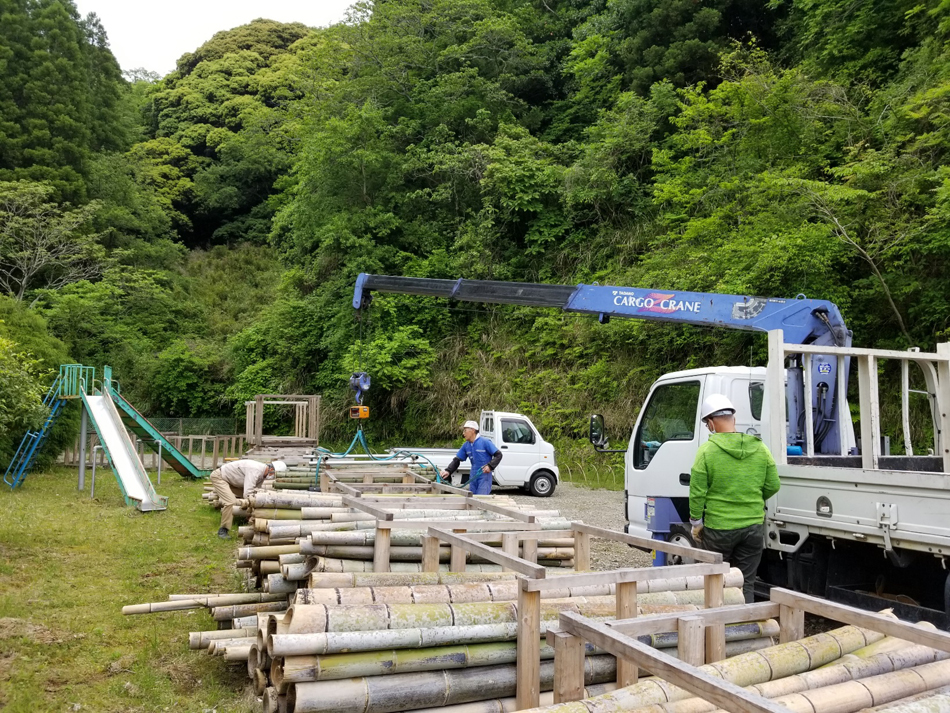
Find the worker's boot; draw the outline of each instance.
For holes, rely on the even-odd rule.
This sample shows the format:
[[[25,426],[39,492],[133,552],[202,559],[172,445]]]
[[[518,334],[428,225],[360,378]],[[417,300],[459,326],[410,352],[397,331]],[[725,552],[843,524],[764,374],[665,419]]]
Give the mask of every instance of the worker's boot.
[[[222,527],[217,531],[217,536],[222,539],[228,539],[229,536],[229,532],[227,528]]]

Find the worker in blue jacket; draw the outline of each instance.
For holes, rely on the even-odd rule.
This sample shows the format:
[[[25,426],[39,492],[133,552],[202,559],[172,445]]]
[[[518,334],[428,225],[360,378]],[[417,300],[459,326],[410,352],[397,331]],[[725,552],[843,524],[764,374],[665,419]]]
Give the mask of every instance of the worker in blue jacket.
[[[486,495],[491,494],[492,480],[492,473],[502,459],[502,453],[490,439],[479,436],[479,426],[477,422],[469,420],[463,426],[463,436],[465,441],[451,462],[441,474],[443,478],[449,479],[463,461],[467,459],[471,462],[471,472],[469,486],[472,493],[478,495]]]

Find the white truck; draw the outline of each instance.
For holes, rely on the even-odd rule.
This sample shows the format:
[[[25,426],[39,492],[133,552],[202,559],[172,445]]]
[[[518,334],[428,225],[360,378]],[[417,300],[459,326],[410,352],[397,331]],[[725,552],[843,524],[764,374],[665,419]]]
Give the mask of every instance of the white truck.
[[[711,393],[727,394],[737,408],[737,428],[763,437],[777,463],[782,489],[766,506],[767,550],[758,574],[762,585],[779,585],[870,608],[892,607],[899,617],[923,619],[950,629],[950,580],[945,559],[950,555],[950,344],[939,344],[935,353],[856,349],[838,308],[830,302],[803,298],[779,299],[600,285],[560,285],[359,275],[353,299],[354,309],[366,308],[374,291],[444,297],[452,300],[545,307],[596,315],[602,324],[619,317],[702,325],[769,333],[769,367],[719,367],[668,373],[653,385],[633,431],[625,455],[625,511],[629,531],[657,539],[688,540],[688,491],[690,468],[698,448],[707,436],[698,419],[699,404]],[[884,359],[901,362],[900,406],[888,401],[891,414],[901,413],[904,454],[892,456],[882,446],[879,367]],[[911,436],[911,398],[925,398],[933,437],[922,456],[915,452]],[[599,450],[608,450],[603,417],[591,416],[591,440]],[[849,374],[857,366],[857,403],[848,404]],[[910,389],[910,367],[920,368],[924,388]],[[856,439],[851,407],[857,405],[860,440]]]
[[[494,474],[493,482],[499,487],[519,487],[538,497],[547,497],[552,495],[559,481],[559,474],[553,445],[546,441],[528,417],[517,413],[494,411],[482,411],[480,418],[480,435],[489,438],[502,452],[502,459]],[[440,469],[444,469],[457,453],[458,448],[392,448],[390,452],[405,451],[424,456]],[[470,463],[465,460],[453,476],[453,484],[459,485],[467,483],[470,472]]]

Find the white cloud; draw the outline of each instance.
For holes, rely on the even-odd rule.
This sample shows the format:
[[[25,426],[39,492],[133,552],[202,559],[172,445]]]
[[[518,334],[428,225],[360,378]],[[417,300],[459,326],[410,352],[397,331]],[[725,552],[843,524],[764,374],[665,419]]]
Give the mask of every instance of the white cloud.
[[[339,22],[344,18],[346,10],[356,0],[269,0],[265,2],[246,0],[166,0],[162,3],[149,5],[133,0],[75,0],[81,16],[93,12],[98,15],[108,35],[111,48],[124,71],[141,67],[164,74],[173,70],[177,59],[186,52],[193,51],[217,32],[239,26],[261,17],[283,22],[301,22],[309,26],[325,26]]]

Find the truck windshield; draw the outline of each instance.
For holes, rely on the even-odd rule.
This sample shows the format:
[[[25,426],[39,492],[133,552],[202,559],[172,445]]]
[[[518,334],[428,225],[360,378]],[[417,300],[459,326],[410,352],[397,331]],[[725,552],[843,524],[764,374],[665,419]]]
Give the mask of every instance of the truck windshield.
[[[694,439],[700,388],[700,381],[690,381],[662,385],[655,390],[644,409],[636,435],[633,454],[634,466],[638,469],[645,469],[662,444],[668,441],[690,441]]]

